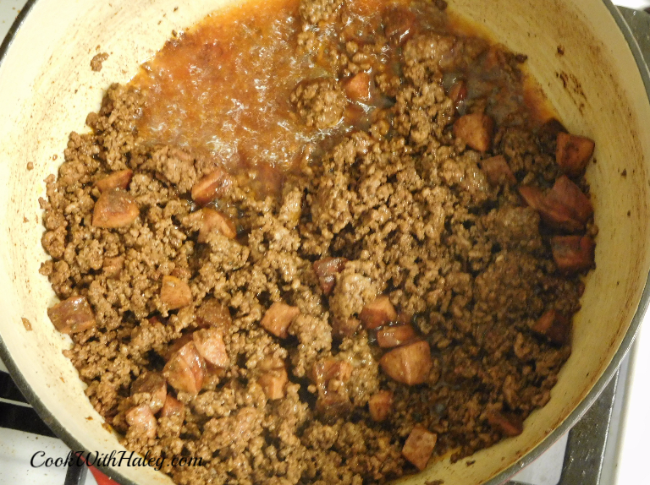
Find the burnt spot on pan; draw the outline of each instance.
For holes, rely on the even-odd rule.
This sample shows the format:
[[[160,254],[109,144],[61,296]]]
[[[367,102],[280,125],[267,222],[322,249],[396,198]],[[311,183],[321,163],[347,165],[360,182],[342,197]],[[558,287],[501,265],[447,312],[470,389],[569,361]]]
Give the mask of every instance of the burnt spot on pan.
[[[575,75],[562,71],[556,72],[556,76],[562,83],[564,88],[570,96],[575,105],[577,106],[581,114],[584,114],[585,104],[587,98],[580,82]]]

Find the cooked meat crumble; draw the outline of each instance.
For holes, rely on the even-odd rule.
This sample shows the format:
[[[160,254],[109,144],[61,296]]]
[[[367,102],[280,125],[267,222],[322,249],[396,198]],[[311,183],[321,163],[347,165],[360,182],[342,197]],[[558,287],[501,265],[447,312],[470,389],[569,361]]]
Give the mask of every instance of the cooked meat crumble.
[[[154,89],[137,83],[109,87],[99,112],[88,115],[89,134],[72,133],[57,177],[48,176],[42,243],[51,258],[40,268],[62,301],[47,312],[58,330],[71,335],[73,346],[65,352],[79,372],[91,404],[122,437],[123,445],[144,455],[201,457],[203,467],[174,467],[168,459],[163,468],[178,484],[376,484],[426,468],[427,463],[451,453],[453,461],[521,432],[526,416],[549,401],[559,370],[571,353],[571,317],[580,307],[581,275],[594,267],[595,227],[584,171],[595,147],[590,139],[568,134],[557,120],[539,120],[523,101],[523,57],[480,38],[455,34],[443,2],[381,3],[370,13],[352,1],[302,0],[288,3],[293,54],[309,63],[312,75],[292,76],[283,108],[305,147],[277,151],[292,157],[290,165],[249,165],[254,181],[202,147],[150,138],[142,122],[154,109]],[[165,49],[181,48],[182,38]],[[219,62],[202,52],[206,63]]]

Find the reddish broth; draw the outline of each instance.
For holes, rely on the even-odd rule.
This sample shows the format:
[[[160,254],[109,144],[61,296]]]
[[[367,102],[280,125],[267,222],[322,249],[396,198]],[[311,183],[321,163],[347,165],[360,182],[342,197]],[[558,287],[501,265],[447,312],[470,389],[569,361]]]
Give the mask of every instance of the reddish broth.
[[[321,52],[313,63],[307,55],[295,56],[301,26],[298,0],[276,0],[269,2],[255,0],[212,14],[192,28],[169,41],[157,55],[144,65],[130,85],[143,91],[146,101],[138,127],[140,135],[146,142],[176,145],[216,159],[233,175],[259,195],[279,194],[286,171],[301,172],[302,165],[336,144],[344,134],[357,129],[367,129],[378,113],[395,101],[374,94],[367,103],[348,102],[343,121],[332,129],[320,130],[308,127],[297,117],[289,96],[301,80],[337,76],[337,68],[327,52]],[[354,0],[348,3],[349,17],[346,25],[335,23],[324,26],[327,35],[345,49],[346,42],[354,41],[360,46],[374,42],[375,35],[383,35],[383,26],[397,15],[400,19],[408,12],[412,33],[429,30],[467,36],[475,49],[485,49],[485,53],[463,68],[450,67],[445,73],[443,84],[449,93],[457,80],[464,80],[467,90],[458,112],[464,114],[466,105],[479,99],[486,105],[485,111],[500,125],[538,125],[552,114],[534,80],[527,78],[522,89],[521,79],[508,76],[494,58],[499,51],[486,39],[476,37],[476,26],[452,14],[447,21],[431,2],[401,0],[389,3],[379,0]],[[402,46],[394,42],[369,61],[371,73],[400,72],[399,56]]]

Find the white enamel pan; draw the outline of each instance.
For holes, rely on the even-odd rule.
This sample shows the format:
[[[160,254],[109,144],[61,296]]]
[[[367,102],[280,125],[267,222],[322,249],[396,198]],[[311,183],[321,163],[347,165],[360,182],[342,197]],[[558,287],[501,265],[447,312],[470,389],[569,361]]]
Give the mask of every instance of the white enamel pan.
[[[530,462],[570,429],[595,400],[630,347],[648,304],[647,280],[650,261],[650,75],[631,32],[610,0],[450,0],[450,8],[487,27],[501,43],[529,56],[529,67],[569,130],[596,139],[595,163],[587,169],[599,232],[596,255],[597,269],[588,276],[581,310],[575,317],[573,353],[561,372],[549,404],[526,420],[523,434],[473,455],[475,463],[439,461],[417,476],[404,478],[400,483],[419,484],[442,479],[446,485],[499,484]],[[70,362],[61,353],[71,342],[53,329],[45,310],[56,300],[48,282],[37,270],[46,257],[40,243],[42,228],[38,198],[46,196],[43,180],[58,169],[70,130],[83,131],[87,112],[98,109],[103,92],[114,81],[126,82],[137,72],[138,66],[161,48],[173,30],[184,30],[229,0],[29,0],[0,50],[0,289],[0,355],[24,394],[47,424],[74,450],[96,450],[102,453],[123,449],[115,436],[102,427],[102,420],[83,393],[83,386]],[[103,468],[104,472],[123,484],[171,483],[170,479],[150,468]],[[91,72],[89,64],[98,46],[110,55],[100,73]]]

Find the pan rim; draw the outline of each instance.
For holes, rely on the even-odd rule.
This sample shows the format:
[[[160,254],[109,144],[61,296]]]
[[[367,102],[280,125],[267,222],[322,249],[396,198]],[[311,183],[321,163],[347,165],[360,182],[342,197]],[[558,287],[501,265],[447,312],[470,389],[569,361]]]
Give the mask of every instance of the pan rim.
[[[486,481],[483,485],[497,485],[502,484],[518,472],[536,460],[575,425],[593,405],[618,370],[624,358],[631,349],[650,304],[650,272],[646,280],[641,298],[633,318],[621,344],[603,373],[584,398],[568,416],[530,451],[504,470]],[[58,420],[42,401],[29,384],[12,358],[0,334],[0,357],[7,368],[12,378],[23,395],[46,424],[66,445],[76,452],[89,452]],[[609,0],[601,0],[612,16],[624,37],[636,62],[640,74],[645,87],[647,99],[650,104],[650,67],[646,62],[640,47],[630,27],[616,6]],[[42,0],[28,0],[7,33],[0,47],[0,68],[19,31],[36,4]],[[139,485],[126,477],[115,468],[105,466],[95,465],[101,472],[122,485]]]

